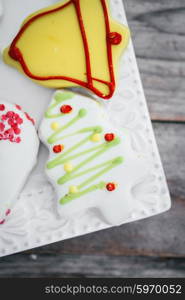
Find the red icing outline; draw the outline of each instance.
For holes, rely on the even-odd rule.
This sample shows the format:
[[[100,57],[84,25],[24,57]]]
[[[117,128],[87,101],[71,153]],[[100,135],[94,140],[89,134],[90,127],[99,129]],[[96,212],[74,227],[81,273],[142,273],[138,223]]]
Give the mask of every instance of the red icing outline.
[[[91,70],[91,66],[89,49],[88,42],[82,17],[80,5],[80,0],[71,0],[63,5],[54,9],[39,14],[33,17],[23,25],[16,37],[14,39],[10,47],[9,54],[12,59],[19,61],[26,75],[31,78],[35,80],[45,81],[50,80],[64,80],[69,81],[89,89],[97,95],[102,98],[107,99],[111,98],[114,92],[115,88],[115,80],[113,64],[112,50],[112,46],[109,38],[106,39],[107,47],[107,52],[109,71],[110,78],[110,82],[95,78],[92,77]],[[60,10],[72,4],[75,6],[76,11],[82,36],[83,41],[86,60],[86,64],[87,82],[84,82],[80,80],[69,77],[63,76],[51,76],[43,77],[37,76],[31,73],[27,66],[23,56],[20,50],[16,47],[16,43],[17,43],[19,39],[28,27],[37,19],[43,16]],[[110,25],[109,20],[108,11],[105,0],[100,0],[101,2],[105,20],[106,34],[108,38],[111,34],[110,29]],[[93,80],[104,84],[109,87],[109,94],[105,95],[98,90],[98,89],[93,86]]]
[[[7,217],[11,212],[11,210],[9,209],[8,208],[5,214]],[[4,224],[6,220],[5,219],[1,219],[0,221],[0,225],[3,225]]]

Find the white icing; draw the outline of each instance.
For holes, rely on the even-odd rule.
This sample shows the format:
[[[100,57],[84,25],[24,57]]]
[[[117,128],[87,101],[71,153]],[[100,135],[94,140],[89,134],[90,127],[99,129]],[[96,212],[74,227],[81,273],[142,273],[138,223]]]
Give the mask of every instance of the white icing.
[[[105,152],[90,163],[84,166],[80,171],[82,171],[100,164],[119,156],[123,156],[124,160],[123,164],[117,166],[88,185],[91,186],[102,181],[107,182],[115,182],[119,185],[116,190],[112,192],[108,192],[106,189],[93,191],[64,205],[59,204],[59,200],[68,193],[69,186],[73,185],[77,186],[92,175],[97,173],[97,169],[94,173],[84,175],[74,179],[62,185],[57,184],[58,179],[65,174],[62,164],[52,169],[46,169],[47,176],[55,188],[56,191],[57,209],[61,217],[71,217],[80,212],[93,208],[98,209],[107,223],[116,225],[122,223],[125,218],[132,209],[133,202],[132,191],[133,182],[137,182],[139,173],[134,171],[140,169],[139,177],[146,175],[148,170],[146,163],[143,169],[143,157],[138,157],[137,152],[133,151],[130,145],[130,138],[126,129],[122,131],[114,128],[102,107],[96,102],[89,98],[79,95],[73,95],[75,97],[60,104],[51,112],[56,113],[60,112],[60,106],[66,104],[73,106],[73,112],[70,114],[63,117],[54,119],[44,118],[41,124],[40,131],[40,138],[50,150],[49,161],[55,158],[57,154],[53,153],[53,145],[58,144],[64,144],[65,148],[63,153],[72,146],[90,134],[76,135],[57,142],[56,144],[49,145],[47,141],[49,136],[53,133],[51,126],[51,122],[57,122],[61,125],[65,125],[67,123],[75,116],[76,116],[79,109],[84,108],[88,111],[88,115],[64,131],[60,136],[72,133],[83,128],[94,126],[103,126],[102,140],[100,143],[104,142],[103,138],[106,133],[112,132],[121,139],[121,143],[118,145]],[[72,155],[88,149],[99,144],[98,143],[89,142],[77,149]],[[75,166],[91,155],[91,153],[89,153],[79,158],[79,157],[71,162]],[[53,97],[51,104],[55,103],[55,99]]]
[[[12,111],[18,114],[22,118],[23,122],[20,126],[21,134],[16,136],[22,138],[20,143],[11,142],[8,140],[0,140],[0,222],[6,218],[6,211],[12,208],[17,200],[17,198],[27,179],[27,178],[36,162],[39,145],[39,142],[35,128],[32,123],[32,122],[28,120],[23,111],[21,111],[15,107],[15,105],[0,100],[0,104],[5,104],[5,110],[0,112],[0,123],[1,121],[1,117],[9,111]],[[4,121],[5,126],[5,130],[11,127]]]
[[[0,54],[0,72],[1,76],[0,83],[0,87],[1,95],[2,99],[6,99],[8,90],[8,98],[13,102],[18,103],[23,106],[25,110],[30,112],[35,118],[37,124],[40,119],[47,105],[47,99],[49,100],[52,94],[52,90],[39,86],[26,77],[4,63]],[[47,6],[53,4],[53,0],[3,0],[5,1],[0,0],[0,3],[3,3],[3,15],[2,20],[0,17],[0,52],[2,53],[5,47],[6,47],[10,44],[20,28],[21,22],[29,15],[37,10]]]
[[[0,19],[3,14],[3,4],[2,0],[0,0]]]

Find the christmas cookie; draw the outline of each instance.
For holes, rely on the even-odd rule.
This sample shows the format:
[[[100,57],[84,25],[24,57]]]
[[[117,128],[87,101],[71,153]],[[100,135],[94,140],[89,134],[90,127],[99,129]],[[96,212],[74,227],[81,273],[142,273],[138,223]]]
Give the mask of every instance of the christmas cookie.
[[[34,125],[34,121],[27,113],[23,112],[19,105],[15,105],[5,102],[0,101],[0,224],[2,225],[5,221],[6,217],[10,214],[12,207],[17,199],[17,197],[34,165],[35,165],[38,151],[39,143],[36,131]]]
[[[127,28],[112,19],[110,13],[108,0],[69,0],[65,1],[60,1],[53,5],[37,12],[28,17],[23,23],[20,30],[9,47],[4,52],[4,61],[17,69],[39,84],[48,87],[55,88],[81,86],[90,90],[101,98],[108,99],[113,95],[116,83],[115,75],[119,58],[121,54],[128,44],[129,36],[129,32]]]
[[[58,212],[62,217],[73,216],[74,213],[91,208],[97,208],[101,213],[108,223],[115,224],[121,223],[128,212],[132,204],[131,187],[131,177],[133,181],[136,175],[135,168],[138,167],[139,160],[131,148],[129,138],[126,132],[114,128],[100,104],[89,98],[69,92],[57,91],[54,95],[53,99],[46,112],[39,131],[41,139],[49,150],[49,159],[46,165],[46,172],[50,181],[56,189],[56,197]]]

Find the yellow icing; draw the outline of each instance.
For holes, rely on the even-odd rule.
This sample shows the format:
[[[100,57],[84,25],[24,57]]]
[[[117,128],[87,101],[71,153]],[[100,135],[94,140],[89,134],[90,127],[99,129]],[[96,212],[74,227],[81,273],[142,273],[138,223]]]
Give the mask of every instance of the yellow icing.
[[[67,172],[71,172],[73,169],[73,165],[70,163],[65,163],[64,166],[64,170]]]
[[[70,186],[69,189],[69,193],[74,194],[78,193],[78,191],[79,191],[77,186]]]
[[[20,50],[31,73],[37,76],[65,76],[74,78],[82,81],[87,82],[86,73],[86,62],[84,52],[84,47],[81,33],[74,5],[72,4],[52,14],[48,14],[34,21],[24,32],[18,41],[16,45]],[[100,0],[81,0],[80,3],[83,20],[88,41],[90,56],[92,75],[93,78],[97,78],[109,82],[110,78],[107,59],[107,52],[105,24],[102,7]],[[119,32],[123,37],[122,42],[118,45],[112,45],[113,63],[115,68],[121,53],[127,46],[129,38],[129,32],[128,28],[116,22],[110,16],[110,26],[111,32]],[[52,88],[77,86],[78,84],[64,80],[48,80],[44,81],[38,80],[33,80],[41,85]],[[4,61],[8,64],[16,68],[23,73],[22,67],[19,62],[11,58],[8,53],[9,47],[4,52]],[[60,6],[68,1],[60,1],[53,5],[38,11],[27,18],[23,23],[24,24],[29,21],[32,17]],[[109,93],[108,87],[103,83],[93,81],[93,85],[105,95]]]
[[[101,139],[101,135],[99,134],[95,134],[91,137],[91,141],[94,142],[99,142]]]
[[[59,123],[57,122],[53,122],[51,125],[51,129],[55,131],[60,127]]]

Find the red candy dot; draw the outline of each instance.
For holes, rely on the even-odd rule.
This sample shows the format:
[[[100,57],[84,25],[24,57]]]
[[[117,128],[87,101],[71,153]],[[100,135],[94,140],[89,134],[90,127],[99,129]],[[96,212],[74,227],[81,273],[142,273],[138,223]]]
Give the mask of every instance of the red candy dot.
[[[122,35],[116,32],[110,32],[108,35],[108,41],[113,45],[117,45],[121,43],[122,39]]]
[[[0,104],[0,111],[4,111],[5,109],[5,105],[4,104]]]
[[[111,192],[112,190],[113,192],[116,188],[116,184],[114,183],[109,183],[106,185],[106,189]]]
[[[0,122],[0,131],[3,131],[5,129],[5,125],[4,124]]]
[[[54,153],[58,153],[62,152],[62,151],[64,147],[61,145],[56,145],[53,147],[53,151]]]
[[[105,140],[108,142],[110,142],[114,140],[115,136],[113,133],[109,133],[105,134]]]
[[[60,109],[61,113],[66,114],[70,113],[72,111],[72,107],[69,105],[63,105],[63,107],[62,105]]]

